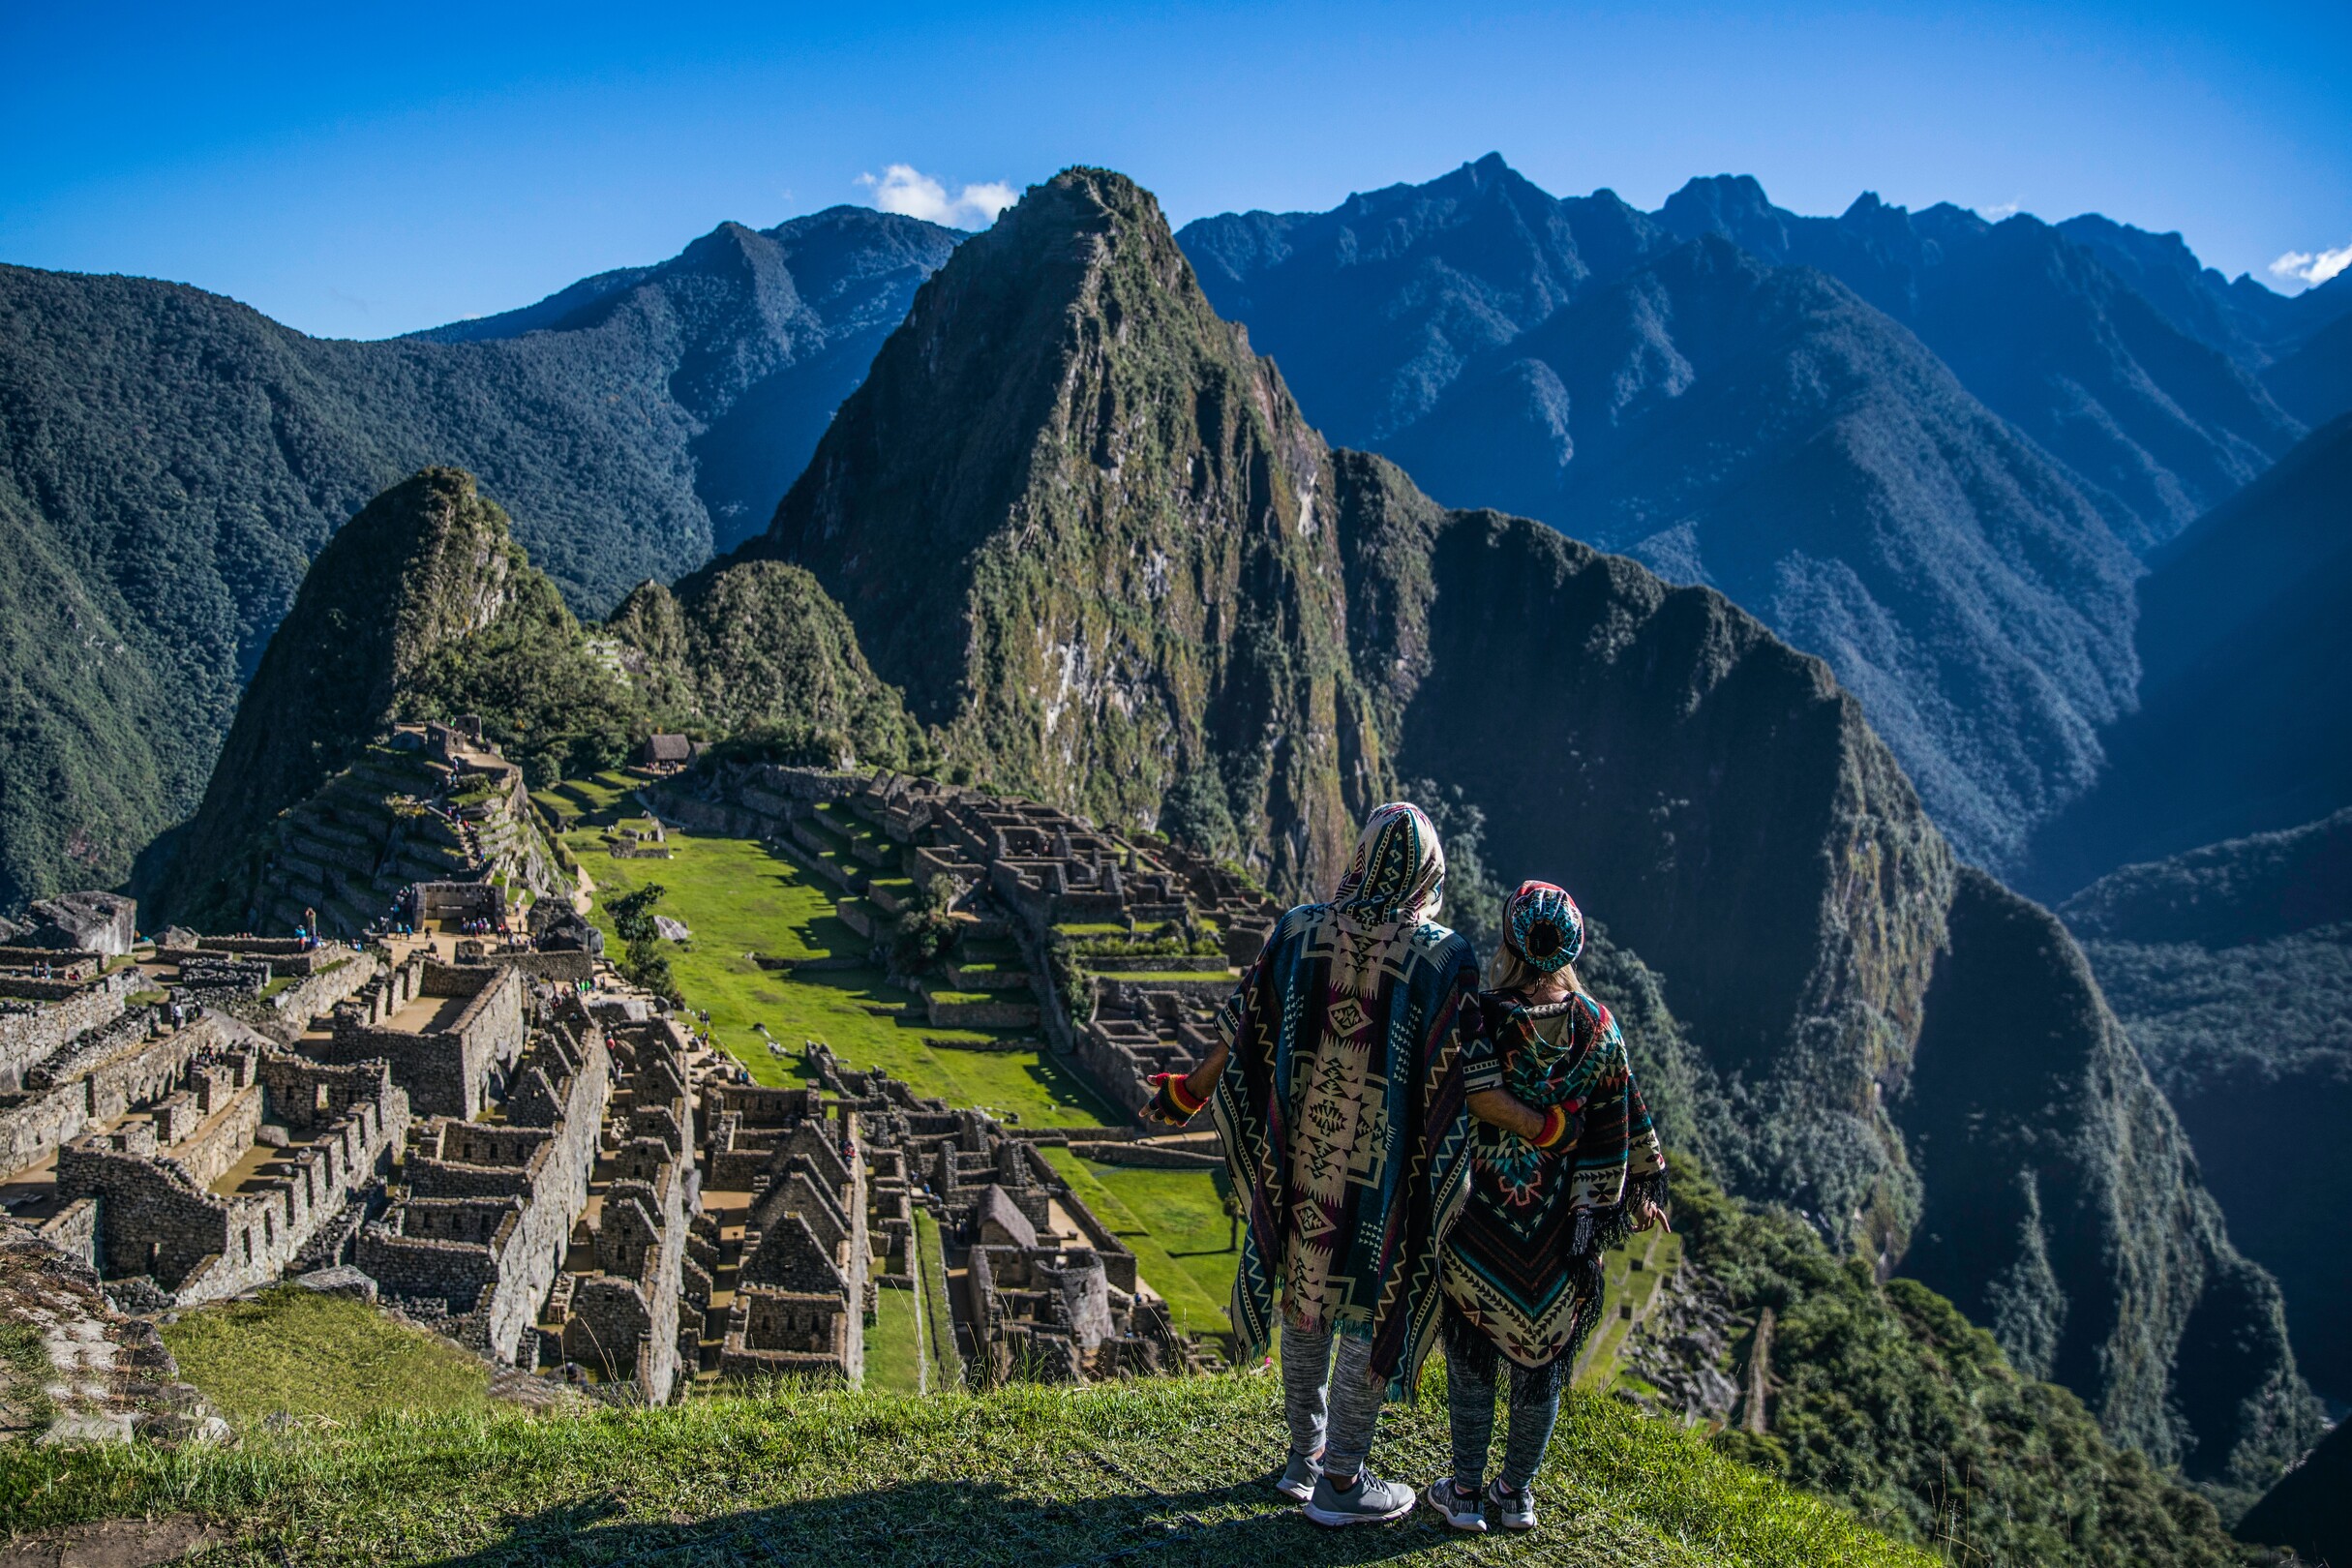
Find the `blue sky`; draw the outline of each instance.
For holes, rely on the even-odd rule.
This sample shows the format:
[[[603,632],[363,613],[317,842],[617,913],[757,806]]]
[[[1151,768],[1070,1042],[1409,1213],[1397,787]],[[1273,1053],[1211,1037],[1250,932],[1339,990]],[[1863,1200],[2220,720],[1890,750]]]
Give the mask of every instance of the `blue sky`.
[[[1033,182],[1074,161],[1120,167],[1155,190],[1176,222],[1229,208],[1328,208],[1355,190],[1430,177],[1491,149],[1563,196],[1605,186],[1648,208],[1692,174],[1753,172],[1784,206],[1834,213],[1865,188],[1913,207],[1942,199],[2059,218],[2089,209],[2186,237],[2211,264],[2262,277],[2278,256],[2352,248],[2352,6],[2305,4],[1775,9],[1747,5],[1588,9],[1412,5],[624,6],[66,7],[0,4],[0,261],[178,279],[231,295],[308,332],[371,338],[526,303],[591,271],[665,257],[723,219],[763,226],[840,201],[926,200],[892,165],[937,182],[945,198]]]

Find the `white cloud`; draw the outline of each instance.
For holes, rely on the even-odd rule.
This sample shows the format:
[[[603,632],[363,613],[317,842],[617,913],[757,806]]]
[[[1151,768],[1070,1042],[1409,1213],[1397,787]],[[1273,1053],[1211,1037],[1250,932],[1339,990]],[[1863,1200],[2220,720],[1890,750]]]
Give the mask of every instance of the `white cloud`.
[[[859,175],[857,183],[871,190],[873,204],[880,210],[962,228],[984,228],[1017,199],[1017,193],[1010,184],[1000,181],[967,184],[952,197],[942,181],[904,164],[891,164],[879,178],[869,173]]]
[[[2012,200],[1986,207],[1981,210],[1980,216],[1993,223],[2000,223],[2023,211],[2021,202]]]
[[[2322,251],[2316,254],[2293,251],[2283,254],[2269,265],[2269,273],[2282,281],[2297,281],[2312,286],[2324,284],[2352,267],[2352,243],[2339,248]]]

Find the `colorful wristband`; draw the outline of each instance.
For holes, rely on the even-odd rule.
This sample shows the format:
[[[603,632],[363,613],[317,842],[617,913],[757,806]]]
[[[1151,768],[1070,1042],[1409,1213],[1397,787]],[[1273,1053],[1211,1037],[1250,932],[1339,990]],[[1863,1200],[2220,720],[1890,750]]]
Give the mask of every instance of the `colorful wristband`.
[[[1534,1141],[1537,1148],[1549,1150],[1560,1142],[1569,1127],[1569,1120],[1564,1110],[1556,1104],[1546,1110],[1541,1128]]]
[[[1196,1100],[1189,1094],[1186,1087],[1187,1075],[1174,1073],[1161,1073],[1153,1080],[1173,1109],[1179,1112],[1187,1119],[1197,1112],[1206,1101],[1206,1096]]]

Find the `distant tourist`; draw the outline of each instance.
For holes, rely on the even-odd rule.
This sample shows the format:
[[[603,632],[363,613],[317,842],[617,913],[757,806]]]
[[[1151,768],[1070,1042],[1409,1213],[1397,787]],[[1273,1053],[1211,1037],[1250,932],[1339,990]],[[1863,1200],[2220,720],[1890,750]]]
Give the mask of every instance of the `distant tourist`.
[[[1179,1126],[1210,1101],[1248,1223],[1234,1299],[1241,1355],[1261,1354],[1276,1333],[1273,1299],[1278,1294],[1290,1456],[1275,1486],[1322,1525],[1385,1523],[1412,1510],[1414,1491],[1372,1474],[1367,1461],[1381,1402],[1407,1395],[1432,1343],[1440,1311],[1441,1240],[1462,1204],[1471,1114],[1533,1138],[1548,1129],[1543,1115],[1505,1094],[1477,996],[1477,963],[1467,941],[1436,921],[1444,874],[1443,854],[1429,817],[1410,803],[1388,803],[1371,814],[1332,901],[1288,910],[1218,1016],[1219,1044],[1190,1075],[1160,1074],[1147,1118]]]
[[[1544,1129],[1532,1141],[1487,1126],[1473,1130],[1467,1203],[1445,1240],[1442,1283],[1453,1473],[1431,1484],[1426,1498],[1457,1530],[1485,1531],[1488,1505],[1507,1530],[1536,1527],[1532,1489],[1579,1347],[1600,1317],[1604,1249],[1666,1221],[1667,1176],[1659,1142],[1630,1069],[1623,1036],[1607,1009],[1583,990],[1572,966],[1585,941],[1582,913],[1562,888],[1530,880],[1505,905],[1502,939],[1481,1002],[1506,1088],[1516,1099],[1543,1111]],[[1502,1468],[1490,1489],[1484,1475],[1495,1417],[1498,1372],[1508,1364],[1508,1423]]]

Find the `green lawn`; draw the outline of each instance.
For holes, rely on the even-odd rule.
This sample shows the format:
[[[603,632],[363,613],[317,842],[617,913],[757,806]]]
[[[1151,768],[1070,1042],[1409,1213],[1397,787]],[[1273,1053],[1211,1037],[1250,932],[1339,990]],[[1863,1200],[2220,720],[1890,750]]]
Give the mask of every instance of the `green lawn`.
[[[1077,1194],[1136,1256],[1139,1276],[1166,1300],[1178,1330],[1209,1335],[1231,1332],[1224,1307],[1229,1295],[1231,1264],[1227,1266],[1225,1293],[1213,1293],[1202,1285],[1194,1272],[1170,1255],[1156,1230],[1158,1210],[1136,1211],[1096,1175],[1101,1168],[1061,1148],[1044,1149],[1047,1160]],[[1202,1171],[1194,1177],[1204,1191],[1210,1191],[1210,1174]],[[1191,1177],[1194,1173],[1173,1172],[1164,1174]]]
[[[877,1321],[865,1331],[865,1387],[878,1392],[911,1394],[921,1393],[922,1350],[914,1291],[885,1287],[876,1292]]]
[[[1210,1171],[1154,1169],[1083,1161],[1087,1170],[1146,1226],[1176,1266],[1188,1274],[1205,1297],[1219,1308],[1219,1327],[1225,1327],[1223,1308],[1228,1304],[1239,1258],[1238,1251],[1226,1251],[1230,1228]]]
[[[920,1273],[920,1287],[925,1299],[924,1327],[927,1332],[925,1350],[930,1359],[933,1390],[958,1390],[964,1387],[963,1363],[956,1345],[948,1287],[948,1276],[943,1246],[936,1218],[926,1210],[916,1211],[916,1252]]]
[[[9,1445],[0,1456],[0,1530],[18,1533],[103,1517],[197,1516],[223,1532],[203,1560],[218,1567],[463,1562],[470,1565],[602,1563],[963,1565],[1359,1563],[1371,1560],[1583,1568],[1934,1568],[1937,1559],[1873,1533],[1846,1512],[1729,1462],[1672,1421],[1644,1418],[1612,1400],[1570,1396],[1538,1492],[1545,1524],[1529,1537],[1456,1537],[1424,1509],[1390,1530],[1317,1531],[1263,1485],[1285,1446],[1276,1378],[1233,1376],[1132,1380],[1077,1390],[1032,1386],[919,1398],[788,1386],[770,1397],[713,1397],[657,1409],[603,1409],[565,1419],[473,1414],[381,1418],[325,1432],[248,1432],[238,1445]],[[1383,1471],[1420,1483],[1446,1465],[1444,1402],[1429,1393],[1383,1417],[1376,1455]]]
[[[879,971],[859,969],[795,974],[761,969],[752,955],[799,958],[863,954],[868,946],[833,913],[834,890],[785,853],[773,852],[758,841],[670,830],[668,860],[617,859],[594,853],[586,827],[568,836],[599,891],[595,917],[617,950],[618,943],[603,911],[603,900],[652,882],[667,890],[658,911],[684,921],[694,933],[691,945],[667,950],[677,980],[690,1006],[710,1012],[713,1036],[764,1083],[801,1082],[796,1056],[803,1040],[822,1040],[854,1068],[881,1067],[910,1083],[917,1093],[1016,1117],[1025,1125],[1101,1125],[1111,1113],[1068,1069],[1037,1051],[979,1052],[933,1049],[924,1038],[983,1041],[1021,1031],[941,1029],[930,1025],[920,998],[884,983]],[[763,1024],[788,1055],[774,1056],[753,1024]],[[904,1016],[875,1015],[867,1007],[905,1008]]]
[[[364,1302],[284,1285],[251,1302],[229,1302],[189,1311],[160,1329],[186,1380],[196,1386],[241,1432],[271,1416],[318,1417],[347,1424],[391,1410],[421,1414],[487,1411],[493,1407],[487,1367],[434,1335],[403,1325]]]

